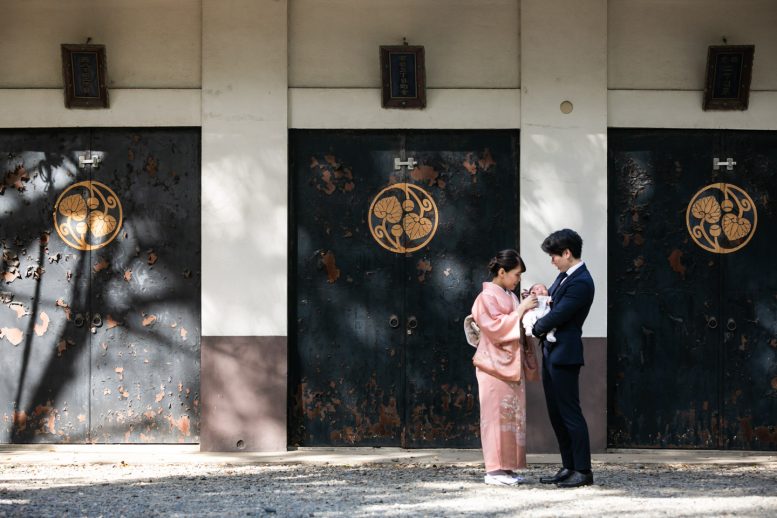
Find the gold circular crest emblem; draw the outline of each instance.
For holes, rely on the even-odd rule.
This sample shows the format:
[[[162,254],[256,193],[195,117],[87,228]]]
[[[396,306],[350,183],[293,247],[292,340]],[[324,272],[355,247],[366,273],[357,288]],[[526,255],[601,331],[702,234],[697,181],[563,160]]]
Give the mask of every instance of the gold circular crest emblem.
[[[56,231],[62,240],[68,245],[79,250],[94,250],[105,246],[115,239],[121,228],[123,218],[122,207],[114,191],[105,184],[94,181],[83,181],[70,186],[60,195],[54,207],[53,219]]]
[[[374,239],[384,248],[395,253],[404,253],[418,250],[430,242],[436,232],[438,224],[438,209],[432,197],[423,189],[413,184],[405,183],[397,183],[385,188],[377,194],[370,206],[368,220],[371,233]]]
[[[715,183],[706,186],[696,193],[689,204],[686,213],[686,220],[689,233],[698,246],[710,252],[723,254],[737,251],[746,245],[754,235],[757,224],[757,212],[754,202],[744,190],[732,184],[722,183]]]

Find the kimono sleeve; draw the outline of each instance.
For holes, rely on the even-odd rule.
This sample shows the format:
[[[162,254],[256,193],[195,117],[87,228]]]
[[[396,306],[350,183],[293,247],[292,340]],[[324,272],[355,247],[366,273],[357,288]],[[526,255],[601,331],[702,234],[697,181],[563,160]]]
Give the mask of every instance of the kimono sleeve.
[[[488,337],[491,342],[496,344],[518,340],[521,336],[520,314],[516,311],[506,313],[501,308],[498,301],[494,295],[487,293],[482,293],[473,306],[473,317],[475,321],[481,329],[481,333]]]

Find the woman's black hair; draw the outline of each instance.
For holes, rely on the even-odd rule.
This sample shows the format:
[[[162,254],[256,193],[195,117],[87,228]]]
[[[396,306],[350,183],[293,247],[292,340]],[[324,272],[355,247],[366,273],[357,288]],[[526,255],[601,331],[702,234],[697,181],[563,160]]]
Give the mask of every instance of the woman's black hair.
[[[504,268],[507,273],[517,267],[521,267],[521,273],[526,272],[526,267],[524,262],[516,250],[512,249],[508,249],[498,252],[490,261],[488,267],[489,272],[494,276],[498,275],[500,268]]]

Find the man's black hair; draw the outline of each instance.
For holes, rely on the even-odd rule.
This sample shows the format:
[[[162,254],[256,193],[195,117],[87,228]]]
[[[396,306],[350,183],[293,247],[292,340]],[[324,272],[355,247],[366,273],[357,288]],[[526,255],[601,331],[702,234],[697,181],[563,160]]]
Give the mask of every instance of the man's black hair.
[[[577,259],[581,258],[582,246],[583,242],[578,233],[570,229],[563,229],[551,233],[543,242],[541,246],[542,250],[547,253],[553,255],[562,255],[565,249],[569,249],[573,257]]]

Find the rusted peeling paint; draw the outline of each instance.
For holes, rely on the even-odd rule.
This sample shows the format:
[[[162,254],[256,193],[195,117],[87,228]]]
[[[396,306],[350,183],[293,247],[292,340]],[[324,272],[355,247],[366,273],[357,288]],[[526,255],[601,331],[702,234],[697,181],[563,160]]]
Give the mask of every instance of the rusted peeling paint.
[[[321,252],[321,262],[325,268],[327,273],[327,281],[330,283],[334,283],[340,276],[340,270],[336,266],[335,254],[331,251],[327,251]]]
[[[3,262],[7,269],[2,273],[3,279],[7,284],[9,284],[18,278],[21,278],[21,274],[19,270],[20,262],[17,254],[9,250],[3,250]]]
[[[124,272],[124,276],[123,277],[126,282],[130,282],[132,277],[132,271],[133,270],[129,269]]]
[[[18,432],[22,432],[27,428],[28,417],[25,411],[13,411],[13,423],[14,429]]]
[[[418,261],[416,268],[419,273],[418,281],[422,283],[425,281],[427,273],[432,271],[432,267],[431,262],[423,259]]]
[[[777,445],[777,427],[771,426],[770,427],[764,426],[760,426],[754,429],[754,434],[755,440],[764,445]]]
[[[58,307],[62,308],[65,313],[66,317],[66,318],[69,322],[71,319],[71,309],[70,309],[68,304],[65,302],[63,298],[58,298],[55,304]]]
[[[311,183],[318,190],[328,195],[332,194],[338,189],[342,192],[351,192],[355,187],[352,170],[344,165],[334,155],[325,155],[323,163],[314,156],[310,156],[310,167],[311,171],[315,176]]]
[[[15,188],[18,192],[23,192],[26,188],[24,184],[30,180],[29,175],[23,164],[20,164],[15,167],[13,171],[8,171],[4,176],[2,183],[0,183],[0,194],[4,193],[6,187]]]
[[[17,346],[22,342],[24,335],[23,331],[21,329],[15,328],[4,327],[0,329],[0,338],[6,338],[12,345]]]
[[[27,267],[25,275],[26,279],[32,277],[34,281],[39,281],[45,272],[45,269],[39,266],[31,265]]]
[[[439,174],[432,166],[426,165],[419,165],[414,168],[410,174],[411,178],[418,182],[427,182],[428,187],[434,186],[437,182]]]
[[[109,314],[106,317],[106,327],[107,329],[111,329],[121,325],[121,322],[117,321]]]
[[[678,249],[673,250],[668,259],[670,265],[673,271],[681,275],[682,279],[685,280],[686,267],[682,264],[682,260],[683,252]]]
[[[188,332],[185,328],[181,327],[180,331],[180,335],[183,340],[186,341],[188,333]]]
[[[158,257],[157,253],[153,250],[148,250],[147,253],[147,264],[151,266],[155,264],[157,262],[158,258]]]
[[[25,306],[21,303],[17,302],[12,302],[14,303],[9,304],[9,308],[16,312],[17,316],[17,319],[21,318],[29,314],[30,314]]]
[[[72,341],[67,339],[61,339],[57,344],[57,357],[61,357],[63,353],[67,350],[68,347],[72,347],[76,344]]]
[[[124,368],[122,367],[116,367],[114,370],[115,372],[118,376],[119,381],[123,381],[124,377],[123,379]]]
[[[147,315],[144,312],[143,315],[142,325],[145,327],[151,326],[157,319],[158,318],[154,315]]]
[[[179,432],[185,436],[190,436],[190,420],[189,416],[185,415],[181,416],[177,421],[171,414],[166,417],[171,426],[171,430],[174,428],[178,429]]]
[[[50,320],[48,316],[45,312],[40,313],[41,324],[36,323],[34,326],[34,331],[37,336],[40,337],[44,335],[48,329],[49,324]]]
[[[144,170],[148,173],[149,176],[156,176],[158,169],[158,162],[156,158],[152,156],[147,156],[144,166]]]
[[[496,161],[493,158],[489,148],[485,148],[481,155],[481,157],[478,161],[480,168],[485,171],[496,165]]]
[[[16,279],[21,277],[20,273],[15,267],[11,267],[7,270],[2,273],[3,277],[3,281],[7,284],[11,283]]]
[[[469,172],[472,177],[473,183],[477,183],[477,176],[476,178],[477,170],[477,165],[473,158],[473,153],[467,153],[464,161],[462,164],[465,169]]]
[[[103,257],[101,255],[98,259],[97,263],[94,264],[93,269],[95,273],[97,273],[109,267],[110,263]]]

